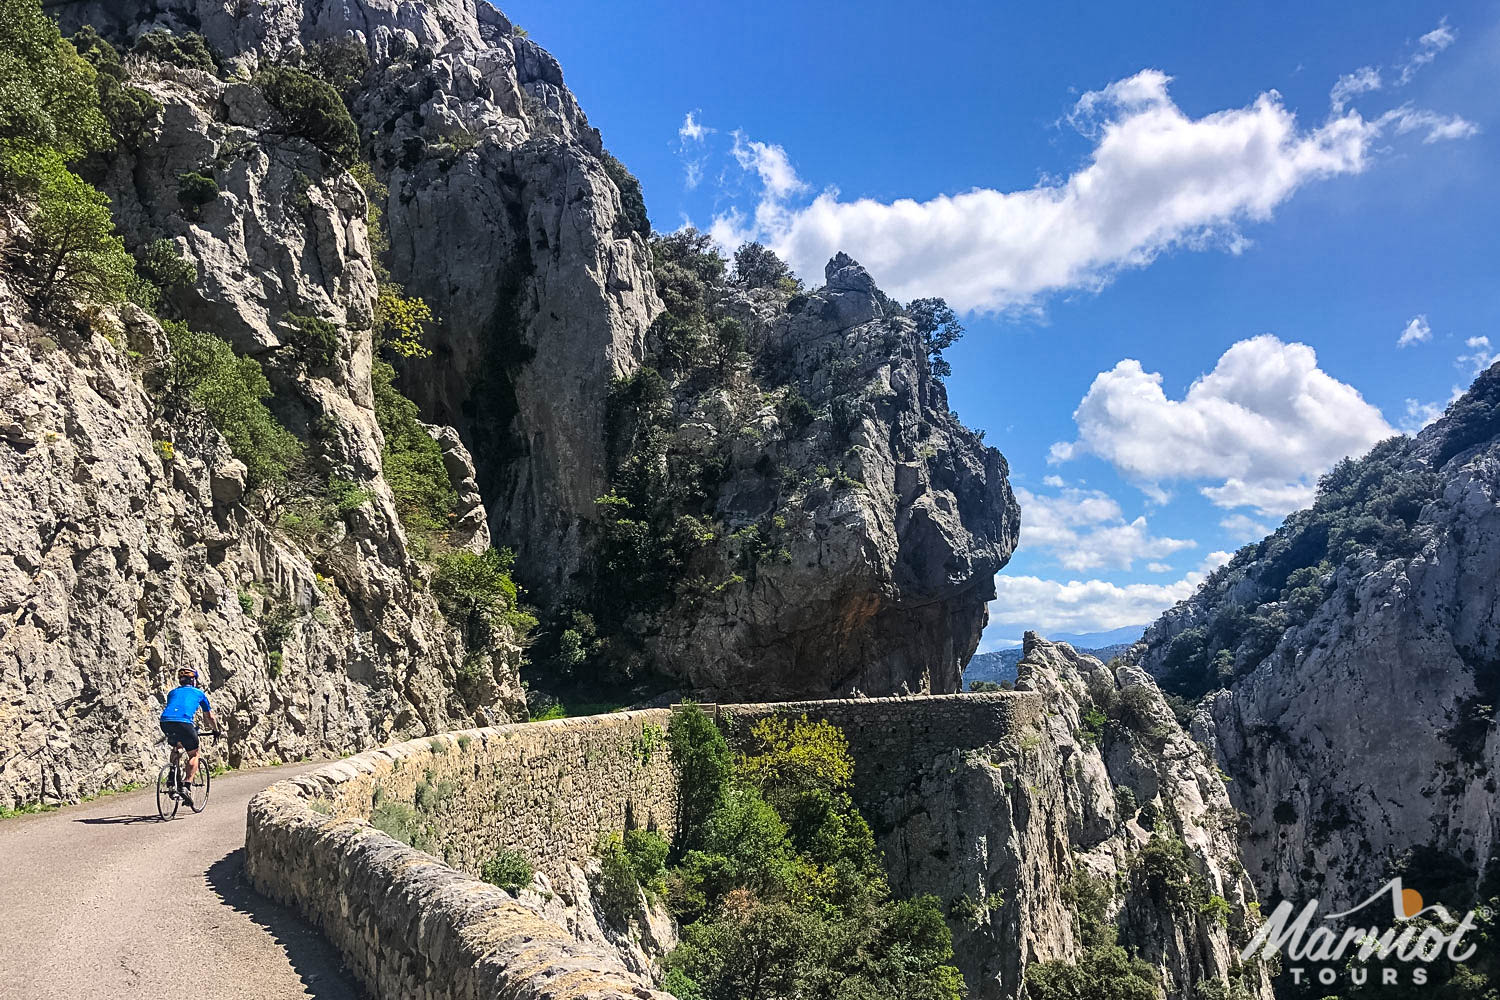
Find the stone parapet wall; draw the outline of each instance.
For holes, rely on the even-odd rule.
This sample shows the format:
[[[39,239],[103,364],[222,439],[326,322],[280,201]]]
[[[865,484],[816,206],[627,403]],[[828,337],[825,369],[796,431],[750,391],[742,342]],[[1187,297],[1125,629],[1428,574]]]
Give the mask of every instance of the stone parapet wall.
[[[377,1000],[467,1000],[504,997],[526,1000],[668,1000],[606,949],[584,944],[499,889],[474,878],[484,861],[505,847],[519,850],[550,877],[586,861],[599,834],[631,826],[655,827],[669,838],[674,829],[676,783],[664,737],[671,712],[663,710],[506,726],[444,735],[370,751],[276,784],[253,798],[248,809],[246,869],[257,891],[296,908],[322,931]],[[398,842],[367,823],[380,802],[404,805],[439,829],[431,849],[451,864]],[[426,810],[418,805],[418,785],[425,783]]]
[[[1046,717],[1042,697],[1028,692],[993,693],[726,705],[716,706],[719,720],[733,744],[743,744],[754,723],[771,716],[806,716],[838,726],[847,736],[855,766],[855,798],[862,808],[878,810],[882,803],[905,794],[919,774],[937,757],[996,745],[1029,729],[1040,735]]]
[[[518,850],[553,881],[588,863],[599,835],[636,826],[674,836],[678,789],[665,734],[673,712],[663,709],[480,729],[403,743],[361,754],[267,788],[249,803],[246,869],[259,892],[297,908],[328,937],[377,1000],[565,1000],[669,1000],[606,948],[585,944],[506,893],[477,879],[486,861],[505,849]],[[776,714],[825,719],[847,732],[856,766],[856,795],[873,808],[897,796],[938,756],[996,744],[1042,718],[1041,700],[1026,693],[718,706],[716,712],[734,742],[742,742],[755,720]],[[394,810],[420,824],[423,853],[371,827],[370,818]]]

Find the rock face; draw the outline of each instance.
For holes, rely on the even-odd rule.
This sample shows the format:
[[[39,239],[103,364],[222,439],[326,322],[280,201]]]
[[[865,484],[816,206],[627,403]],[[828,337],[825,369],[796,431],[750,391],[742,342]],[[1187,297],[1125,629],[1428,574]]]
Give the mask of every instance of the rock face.
[[[403,364],[403,383],[429,420],[456,427],[469,452],[494,541],[517,551],[517,575],[543,611],[598,610],[601,591],[641,590],[640,581],[611,578],[599,551],[611,525],[596,503],[618,480],[617,382],[660,362],[655,322],[663,310],[637,183],[608,153],[565,85],[557,62],[486,3],[281,2],[232,18],[210,0],[69,5],[62,12],[65,28],[92,22],[104,34],[133,37],[150,28],[201,32],[232,73],[299,58],[322,43],[362,45],[374,64],[351,98],[367,156],[389,193],[383,205],[392,276],[442,318],[432,357]],[[671,446],[721,463],[726,481],[710,484],[693,514],[708,525],[688,573],[704,585],[605,619],[629,649],[600,655],[625,671],[661,670],[712,696],[815,696],[841,692],[952,691],[984,625],[992,578],[1014,549],[1019,519],[1003,458],[954,420],[913,325],[855,262],[841,255],[829,264],[825,288],[806,294],[718,282],[712,292],[713,317],[736,316],[748,330],[750,354],[726,385],[708,388],[690,374],[667,372],[676,401]],[[201,291],[198,313],[223,325],[247,351],[269,350],[282,338],[287,303],[351,325],[362,317],[341,314],[369,274],[345,254],[314,270],[321,287],[299,288],[259,277],[310,248],[278,230],[277,199],[251,200],[247,186],[281,190],[302,169],[292,148],[236,159],[220,183],[231,192],[204,211],[203,228],[242,218],[246,239],[209,250],[191,226],[176,237],[216,275]],[[157,175],[171,178],[262,118],[253,85],[224,85],[208,140],[163,151]],[[331,220],[358,193],[334,177],[313,187],[312,217]],[[814,425],[788,427],[776,408],[793,391],[813,406]],[[344,381],[359,386],[368,347],[354,343]],[[774,558],[747,556],[747,529]],[[146,205],[172,201],[154,190]]]
[[[1333,470],[1312,509],[1294,514],[1275,535],[1247,549],[1150,628],[1131,656],[1170,686],[1201,697],[1193,728],[1235,780],[1230,792],[1250,823],[1242,845],[1246,862],[1263,893],[1300,901],[1320,897],[1328,907],[1362,899],[1397,871],[1456,912],[1465,909],[1486,866],[1493,873],[1500,806],[1495,780],[1500,754],[1494,714],[1500,692],[1500,522],[1500,369],[1497,365],[1415,439],[1383,444],[1365,458]],[[1211,657],[1218,665],[1210,678],[1199,665]]]
[[[383,471],[382,434],[372,408],[370,331],[376,287],[361,187],[306,142],[284,135],[256,88],[196,71],[132,59],[131,80],[162,103],[161,119],[139,147],[90,166],[130,247],[166,240],[197,267],[197,281],[171,292],[168,306],[191,327],[220,334],[269,377],[274,415],[310,447],[320,474],[350,483],[359,501],[325,525],[292,527],[273,498],[247,495],[247,470],[198,410],[163,401],[173,351],[156,318],[129,304],[79,325],[32,325],[0,272],[0,349],[4,352],[0,458],[0,699],[0,804],[72,797],[155,775],[160,701],[180,665],[196,666],[228,731],[227,758],[236,765],[348,751],[395,737],[505,719],[525,710],[518,678],[520,651],[501,634],[493,648],[469,651],[419,586],[427,572],[412,555]],[[294,315],[322,319],[338,332],[325,360],[310,361],[300,348]],[[204,170],[216,177],[219,195],[195,210],[178,199],[179,175]],[[488,539],[482,508],[465,510],[454,545]],[[470,461],[456,439],[444,456],[452,468]]]
[[[1192,998],[1216,983],[1239,986],[1249,997],[1271,997],[1266,971],[1257,963],[1241,964],[1237,956],[1257,921],[1255,891],[1237,857],[1235,811],[1211,758],[1179,727],[1149,675],[1132,667],[1110,667],[1063,644],[1047,643],[1028,632],[1016,689],[1041,694],[1046,706],[1037,723],[984,752],[954,753],[931,761],[900,802],[874,819],[896,893],[931,892],[950,902],[957,963],[977,998],[1016,998],[1026,966],[1047,960],[1076,961],[1102,934],[1110,934],[1159,970],[1169,999]]]
[[[715,540],[692,553],[683,574],[716,585],[678,594],[670,606],[650,619],[647,644],[672,672],[712,695],[746,695],[768,700],[841,694],[941,693],[959,691],[962,671],[985,625],[995,575],[1016,545],[1020,521],[1003,456],[954,419],[912,320],[881,294],[863,267],[841,254],[828,264],[825,287],[806,293],[729,286],[722,290],[722,310],[744,325],[752,367],[704,387],[689,376],[675,381],[673,415],[663,426],[667,462],[715,469],[720,479],[703,508],[690,511],[715,527]]]

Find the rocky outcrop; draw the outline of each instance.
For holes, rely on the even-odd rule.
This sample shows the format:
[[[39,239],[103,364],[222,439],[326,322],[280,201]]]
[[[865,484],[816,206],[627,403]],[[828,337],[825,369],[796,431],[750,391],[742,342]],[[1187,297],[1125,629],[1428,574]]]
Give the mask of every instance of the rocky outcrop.
[[[670,477],[712,476],[704,501],[673,508],[706,524],[707,541],[686,553],[679,586],[665,608],[634,622],[658,662],[702,692],[764,698],[955,691],[985,623],[995,574],[1008,560],[1019,534],[1019,511],[1008,484],[1006,459],[953,417],[912,318],[880,292],[863,267],[841,253],[827,267],[824,286],[812,291],[727,285],[718,292],[717,309],[744,327],[748,361],[713,372],[669,372],[673,396],[669,416],[649,420],[634,410],[633,458],[659,448]]]
[[[1193,728],[1235,780],[1230,793],[1249,821],[1243,845],[1245,861],[1263,893],[1299,901],[1320,897],[1328,907],[1361,900],[1394,873],[1402,872],[1428,896],[1457,912],[1467,907],[1484,869],[1494,870],[1500,815],[1495,779],[1500,763],[1495,714],[1500,695],[1500,495],[1500,372],[1494,366],[1438,421],[1410,440],[1391,442],[1329,474],[1312,509],[1292,515],[1276,534],[1241,551],[1231,563],[1153,625],[1131,655],[1145,668],[1191,696],[1204,689]],[[1219,664],[1208,678],[1199,666],[1210,659]]]
[[[1195,997],[1215,983],[1241,988],[1248,997],[1270,998],[1269,982],[1261,965],[1242,965],[1237,956],[1257,920],[1255,891],[1238,860],[1235,831],[1238,820],[1213,760],[1178,726],[1155,684],[1140,669],[1109,665],[1028,633],[1016,690],[1040,694],[1042,705],[1031,724],[978,751],[957,749],[915,762],[919,774],[902,797],[872,815],[897,893],[933,893],[948,901],[957,962],[976,998],[1016,998],[1027,965],[1048,961],[1077,962],[1087,947],[1109,934],[1157,968],[1171,1000]]]

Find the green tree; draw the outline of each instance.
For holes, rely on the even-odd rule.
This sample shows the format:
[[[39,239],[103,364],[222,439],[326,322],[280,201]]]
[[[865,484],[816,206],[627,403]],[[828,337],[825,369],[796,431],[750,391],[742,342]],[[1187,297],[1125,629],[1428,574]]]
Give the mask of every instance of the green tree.
[[[304,449],[300,441],[276,420],[263,401],[272,394],[269,383],[256,359],[237,356],[227,342],[211,334],[190,330],[185,324],[169,321],[162,324],[173,349],[167,381],[169,394],[180,402],[193,402],[203,407],[215,427],[224,436],[235,456],[246,465],[248,483],[252,488],[285,482],[292,468],[302,461]]]
[[[61,36],[55,23],[43,13],[38,0],[0,0],[0,161],[19,151],[50,149],[64,162],[113,145],[105,118],[100,110],[94,69]]]
[[[621,201],[621,219],[627,231],[633,231],[648,239],[651,235],[651,226],[639,181],[623,164],[607,150],[602,150],[601,159],[606,172],[620,193]]]
[[[160,115],[163,106],[150,93],[126,83],[127,74],[119,54],[113,45],[98,35],[91,26],[85,26],[71,38],[75,51],[94,68],[100,109],[106,119],[116,147],[135,149]]]
[[[113,228],[108,198],[65,168],[56,153],[44,150],[33,150],[11,156],[10,161],[34,187],[34,204],[28,219],[30,233],[21,262],[22,283],[32,307],[44,312],[63,302],[84,300],[104,304],[121,301],[133,272],[133,262]]]
[[[519,591],[511,576],[515,555],[508,549],[490,549],[478,554],[465,549],[439,556],[431,586],[440,608],[451,623],[459,628],[469,649],[483,649],[491,644],[496,626],[519,609]]]
[[[922,298],[911,301],[906,308],[906,313],[915,321],[917,333],[921,336],[926,347],[932,372],[935,376],[942,378],[951,375],[951,366],[943,356],[943,351],[961,338],[965,331],[959,322],[953,309],[941,298]]]
[[[1026,971],[1025,980],[1028,1000],[1160,1000],[1163,995],[1159,976],[1154,968],[1140,959],[1131,957],[1121,946],[1111,944],[1089,948],[1076,964],[1058,960],[1031,964]]]
[[[741,246],[733,255],[735,275],[739,282],[750,288],[764,288],[773,287],[794,290],[797,283],[788,266],[775,252],[757,242],[750,242]]]
[[[307,72],[288,66],[269,66],[256,75],[255,80],[269,102],[287,121],[289,133],[306,139],[339,164],[347,166],[355,161],[359,152],[358,131],[337,90],[329,84]]]

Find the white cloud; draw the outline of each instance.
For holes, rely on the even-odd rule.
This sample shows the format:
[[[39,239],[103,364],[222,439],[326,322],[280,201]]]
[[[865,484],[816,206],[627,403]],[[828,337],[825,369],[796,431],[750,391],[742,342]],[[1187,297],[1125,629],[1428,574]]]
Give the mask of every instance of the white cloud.
[[[1042,481],[1044,485],[1053,488],[1061,489],[1066,485],[1065,481],[1059,476],[1054,474],[1045,476]]]
[[[1406,398],[1405,403],[1405,417],[1402,422],[1401,429],[1404,433],[1414,434],[1427,426],[1442,416],[1447,404],[1436,402],[1423,403],[1414,398]]]
[[[721,212],[711,228],[727,247],[755,238],[775,248],[798,272],[815,280],[832,254],[843,249],[861,261],[896,298],[941,294],[959,311],[1026,311],[1052,293],[1073,289],[1098,290],[1122,270],[1144,266],[1171,249],[1240,251],[1249,244],[1238,228],[1246,222],[1264,221],[1304,183],[1365,170],[1383,129],[1426,130],[1429,141],[1463,135],[1469,123],[1410,108],[1370,121],[1353,110],[1337,110],[1323,123],[1303,128],[1275,91],[1266,91],[1248,105],[1191,118],[1168,95],[1169,76],[1150,68],[1081,96],[1065,119],[1095,144],[1086,161],[1068,177],[1009,192],[982,187],[926,200],[843,200],[836,189],[823,190],[805,205],[793,196],[807,190],[783,148],[735,135],[735,158],[763,181],[754,211],[734,207]],[[1335,86],[1335,95],[1368,86],[1363,69]]]
[[[1455,364],[1462,368],[1469,367],[1471,375],[1476,376],[1500,359],[1500,353],[1493,352],[1491,342],[1487,336],[1477,336],[1466,339],[1466,345],[1470,353],[1458,355]]]
[[[1218,481],[1200,491],[1220,507],[1252,506],[1264,516],[1281,516],[1311,499],[1317,477],[1341,457],[1362,452],[1394,432],[1377,409],[1365,401],[1357,390],[1320,370],[1313,348],[1265,334],[1233,344],[1219,359],[1213,371],[1196,379],[1179,401],[1165,396],[1161,374],[1146,372],[1138,361],[1127,358],[1097,377],[1074,413],[1079,438],[1054,445],[1048,461],[1064,461],[1086,453],[1106,459],[1130,481],[1150,486],[1173,480]]]
[[[1021,549],[1042,551],[1063,568],[1081,572],[1103,568],[1130,570],[1137,559],[1164,555],[1196,546],[1194,541],[1151,536],[1145,516],[1127,522],[1118,503],[1104,492],[1066,488],[1059,496],[1036,495],[1023,488],[1016,488],[1016,495],[1022,510]]]
[[[1397,134],[1406,134],[1414,131],[1427,130],[1422,140],[1425,145],[1441,141],[1467,138],[1477,134],[1480,130],[1477,125],[1457,115],[1444,115],[1430,110],[1413,108],[1409,105],[1404,105],[1380,115],[1375,124],[1380,128],[1392,126]]]
[[[1412,344],[1424,342],[1430,339],[1431,333],[1430,325],[1425,314],[1419,314],[1409,321],[1398,340],[1398,347],[1405,347]]]
[[[1002,635],[1033,629],[1043,632],[1094,632],[1150,622],[1169,607],[1191,595],[1208,572],[1230,559],[1230,552],[1214,552],[1198,568],[1169,584],[1133,583],[1120,585],[1097,579],[1060,581],[1030,576],[996,575],[997,598],[989,605],[991,629]]]
[[[1224,518],[1220,522],[1220,527],[1236,539],[1244,541],[1258,540],[1272,533],[1273,529],[1242,513],[1236,513]]]
[[[1330,103],[1334,113],[1342,112],[1352,98],[1360,94],[1379,90],[1382,85],[1381,75],[1374,67],[1366,66],[1341,76],[1330,91]]]
[[[1147,565],[1148,571],[1154,573],[1163,573],[1172,571],[1172,567],[1169,563],[1157,562],[1152,562]]]
[[[1447,24],[1445,16],[1437,27],[1420,37],[1413,52],[1400,67],[1398,85],[1406,85],[1422,67],[1432,62],[1440,52],[1449,47],[1456,39],[1458,33]]]
[[[683,163],[684,171],[684,187],[689,190],[695,189],[702,180],[706,158],[703,148],[704,140],[716,130],[704,125],[697,118],[698,110],[686,112],[683,122],[678,130],[678,154]]]
[[[678,131],[679,138],[685,142],[700,142],[714,130],[703,125],[696,120],[696,111],[688,111],[685,116],[684,120]]]
[[[781,200],[806,188],[796,173],[784,148],[778,145],[749,140],[743,131],[737,130],[733,133],[734,143],[732,154],[744,170],[754,170],[760,177],[767,197],[776,200]]]

